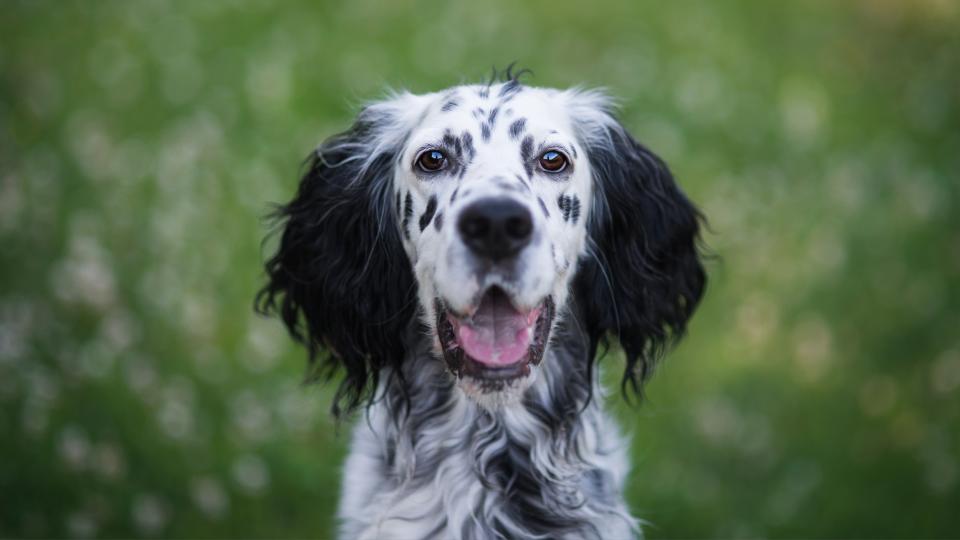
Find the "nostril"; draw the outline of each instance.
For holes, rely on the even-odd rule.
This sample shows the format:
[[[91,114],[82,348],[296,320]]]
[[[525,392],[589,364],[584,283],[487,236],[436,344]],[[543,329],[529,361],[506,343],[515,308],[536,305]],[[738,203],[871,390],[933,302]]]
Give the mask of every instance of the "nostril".
[[[512,216],[506,221],[505,230],[508,236],[514,239],[522,240],[528,237],[532,230],[532,224],[527,216]]]
[[[490,228],[489,220],[481,216],[473,215],[464,217],[467,218],[460,221],[460,231],[463,236],[473,239],[485,237],[488,233]]]

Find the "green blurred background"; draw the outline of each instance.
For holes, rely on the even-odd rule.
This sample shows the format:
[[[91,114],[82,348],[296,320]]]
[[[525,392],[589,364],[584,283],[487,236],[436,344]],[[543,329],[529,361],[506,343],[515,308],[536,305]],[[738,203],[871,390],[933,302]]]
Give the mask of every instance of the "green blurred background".
[[[276,320],[258,318],[250,308],[261,274],[267,205],[292,195],[301,159],[324,137],[347,127],[360,102],[379,96],[387,85],[425,92],[479,79],[514,60],[536,72],[527,82],[541,86],[600,85],[622,99],[625,125],[666,159],[711,221],[711,286],[686,340],[662,365],[641,408],[628,408],[618,396],[610,404],[633,439],[628,499],[651,537],[931,537],[960,535],[960,43],[960,3],[950,0],[818,2],[546,2],[319,2],[221,1],[137,2],[4,1],[0,25],[0,536],[330,537],[349,425],[338,430],[328,414],[330,389],[302,386],[304,352],[294,347]],[[622,365],[615,355],[603,361],[613,384]]]

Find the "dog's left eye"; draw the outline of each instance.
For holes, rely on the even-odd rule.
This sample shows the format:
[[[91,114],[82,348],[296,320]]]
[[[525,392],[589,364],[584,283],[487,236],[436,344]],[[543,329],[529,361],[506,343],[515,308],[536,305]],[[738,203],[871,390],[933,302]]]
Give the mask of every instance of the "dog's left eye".
[[[539,165],[544,171],[554,173],[563,171],[566,167],[568,163],[567,157],[563,154],[555,150],[548,150],[541,155],[539,159]]]
[[[424,172],[435,172],[444,168],[447,164],[447,159],[443,152],[436,150],[426,150],[419,155],[417,159],[417,164]]]

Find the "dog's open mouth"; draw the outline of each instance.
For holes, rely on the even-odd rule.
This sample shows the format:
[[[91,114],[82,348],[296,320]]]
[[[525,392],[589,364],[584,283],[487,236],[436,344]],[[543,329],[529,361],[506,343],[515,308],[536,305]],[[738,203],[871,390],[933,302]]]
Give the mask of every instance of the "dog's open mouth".
[[[516,309],[505,292],[498,287],[491,287],[483,295],[477,309],[470,316],[460,317],[451,313],[439,299],[435,301],[438,333],[445,360],[452,371],[460,378],[471,377],[487,383],[483,387],[488,390],[497,390],[505,382],[529,375],[531,365],[538,365],[542,360],[554,315],[554,306],[552,298],[548,297],[536,308],[526,311]]]

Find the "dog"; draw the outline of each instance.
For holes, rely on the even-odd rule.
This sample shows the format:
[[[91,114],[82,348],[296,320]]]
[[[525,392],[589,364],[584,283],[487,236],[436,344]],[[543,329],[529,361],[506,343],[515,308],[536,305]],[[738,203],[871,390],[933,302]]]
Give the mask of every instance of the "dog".
[[[332,410],[339,419],[361,408],[366,412],[355,426],[345,467],[338,518],[341,538],[379,539],[450,538],[631,538],[643,533],[623,499],[628,444],[604,409],[596,359],[614,337],[626,358],[622,389],[627,396],[640,394],[659,356],[682,335],[707,286],[698,239],[704,217],[678,186],[664,162],[629,134],[616,118],[611,100],[599,90],[527,87],[511,70],[485,84],[459,86],[429,94],[395,93],[362,109],[350,130],[326,140],[308,159],[295,197],[276,212],[281,232],[276,252],[266,263],[267,282],[256,299],[260,312],[279,314],[294,339],[306,346],[315,379],[340,378]]]

